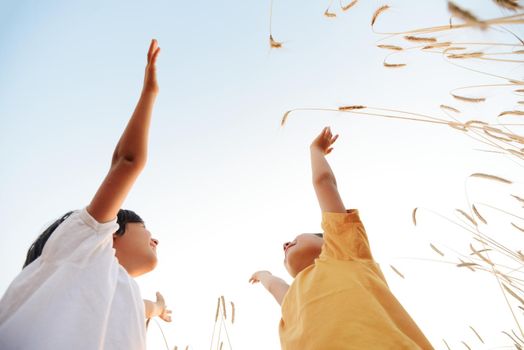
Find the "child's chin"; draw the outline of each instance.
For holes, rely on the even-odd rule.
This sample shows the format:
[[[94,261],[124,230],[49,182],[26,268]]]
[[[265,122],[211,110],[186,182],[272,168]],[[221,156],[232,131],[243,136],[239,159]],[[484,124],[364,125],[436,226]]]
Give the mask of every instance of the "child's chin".
[[[154,255],[150,257],[146,263],[144,263],[143,269],[145,272],[143,273],[147,273],[153,271],[156,267],[158,263],[158,259],[157,259],[156,255]]]
[[[150,265],[150,271],[154,270],[156,267],[158,263],[158,258],[157,260],[156,254],[152,259],[151,264],[150,262],[151,267]]]

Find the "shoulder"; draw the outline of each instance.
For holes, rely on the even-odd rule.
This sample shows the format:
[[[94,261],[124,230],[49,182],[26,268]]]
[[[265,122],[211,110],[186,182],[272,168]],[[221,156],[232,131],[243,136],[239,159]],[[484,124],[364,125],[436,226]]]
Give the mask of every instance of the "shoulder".
[[[355,224],[362,224],[359,213],[358,209],[347,209],[345,213],[327,212],[322,212],[322,228],[326,231],[336,231],[345,226]]]
[[[102,233],[107,231],[114,232],[118,229],[117,219],[116,217],[109,221],[105,222],[98,222],[89,212],[87,207],[86,207],[79,211],[78,212],[78,220],[81,220],[82,224],[87,226],[97,232],[101,232]]]

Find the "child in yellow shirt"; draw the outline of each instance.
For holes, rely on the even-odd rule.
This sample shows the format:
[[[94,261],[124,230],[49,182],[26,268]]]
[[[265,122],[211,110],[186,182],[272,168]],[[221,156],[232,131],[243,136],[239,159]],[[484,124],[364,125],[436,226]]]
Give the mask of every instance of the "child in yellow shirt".
[[[401,349],[432,349],[432,346],[418,327],[390,290],[379,267],[372,257],[366,233],[357,210],[346,210],[338,191],[335,177],[325,157],[331,152],[338,135],[333,136],[329,127],[325,127],[310,146],[313,184],[322,212],[322,226],[324,234],[302,234],[283,245],[285,257],[284,265],[294,280],[290,287],[286,282],[267,271],[257,271],[250,279],[251,283],[261,282],[283,308],[279,329],[282,350]]]

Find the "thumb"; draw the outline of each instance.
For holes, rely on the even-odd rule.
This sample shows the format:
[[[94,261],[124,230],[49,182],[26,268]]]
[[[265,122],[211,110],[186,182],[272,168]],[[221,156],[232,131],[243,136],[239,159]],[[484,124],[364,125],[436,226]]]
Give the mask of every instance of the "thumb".
[[[156,292],[156,296],[157,302],[164,303],[164,299],[161,293],[160,292]]]

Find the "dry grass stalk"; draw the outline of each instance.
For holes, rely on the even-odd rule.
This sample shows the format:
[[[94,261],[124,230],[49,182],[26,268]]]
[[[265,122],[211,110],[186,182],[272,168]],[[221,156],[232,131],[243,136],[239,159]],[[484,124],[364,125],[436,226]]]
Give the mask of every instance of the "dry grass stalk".
[[[217,308],[215,318],[215,322],[217,322],[219,314],[220,306],[221,299],[219,297],[218,299]]]
[[[472,209],[474,213],[477,217],[483,224],[487,224],[487,221],[484,219],[475,206],[476,205],[472,205]]]
[[[335,18],[336,16],[336,14],[332,12],[329,12],[329,8],[325,10],[324,15],[326,17],[331,18]]]
[[[519,343],[524,344],[524,340],[519,337],[515,332],[514,330],[511,330],[513,334],[517,339]]]
[[[524,144],[524,137],[522,136],[521,136],[514,134],[509,134],[509,137],[513,140],[519,143]],[[521,148],[520,152],[524,151]]]
[[[509,337],[514,343],[514,344],[517,350],[518,349],[522,349],[522,348],[516,340],[508,333],[504,331],[502,331],[502,333]],[[519,307],[520,309],[520,306]]]
[[[489,265],[491,266],[495,266],[495,264],[489,259],[482,255],[480,251],[477,251],[470,243],[470,248],[472,252],[472,255],[476,255]],[[490,249],[486,249],[482,251],[486,251]]]
[[[500,133],[505,134],[500,130],[496,131],[492,130],[494,128],[484,127],[483,129],[484,133],[490,136],[491,137],[496,139],[500,141],[506,142],[510,142],[513,140],[510,138],[508,138],[496,135],[495,133]]]
[[[454,209],[463,216],[471,223],[475,226],[477,226],[477,224],[475,220],[468,214],[462,210],[460,209]]]
[[[457,109],[453,107],[441,104],[440,107],[440,108],[452,111],[456,113],[460,113],[461,112]]]
[[[518,157],[523,157],[524,155],[524,153],[523,152],[512,149],[505,149],[507,152],[512,154]]]
[[[469,127],[478,125],[485,126],[485,125],[489,125],[488,123],[478,120],[470,120],[465,123],[466,128],[467,127]]]
[[[483,126],[483,130],[489,131],[492,132],[501,134],[505,134],[501,129],[497,128],[487,125],[485,126]]]
[[[421,49],[424,50],[436,48],[442,48],[447,47],[453,44],[450,42],[439,42],[441,43],[437,43],[430,45],[425,46]]]
[[[467,349],[472,350],[471,348],[466,342],[462,341],[461,341],[466,347]]]
[[[488,244],[487,241],[484,240],[477,237],[473,237],[474,240],[478,241],[478,242],[483,244],[486,245]]]
[[[519,227],[519,226],[512,222],[511,225],[516,228],[522,232],[524,232],[524,228]]]
[[[462,101],[476,103],[481,102],[483,102],[487,99],[483,97],[475,98],[462,96],[451,93],[452,96],[457,99]]]
[[[223,313],[224,320],[225,319],[227,319],[227,315],[226,311],[225,300],[224,296],[221,296],[220,298],[222,303]]]
[[[480,266],[476,263],[470,262],[466,262],[461,259],[458,259],[462,262],[456,265],[458,267],[465,267],[474,272],[475,271],[473,267]]]
[[[442,340],[446,346],[448,350],[452,350],[451,349],[447,343],[443,338]]]
[[[486,24],[476,18],[472,13],[461,8],[450,1],[448,1],[448,9],[451,14],[456,17],[461,19],[468,24],[474,25],[478,26],[483,29],[486,28]]]
[[[515,134],[510,133],[508,134],[507,134],[512,140],[522,144],[524,144],[524,136],[517,135]],[[524,151],[521,148],[520,152]]]
[[[519,255],[519,259],[523,261],[524,261],[524,252],[523,254],[521,250],[517,250],[517,254]]]
[[[270,43],[270,48],[282,48],[282,42],[275,41],[271,34],[270,35],[269,39]]]
[[[342,106],[338,107],[339,112],[340,111],[343,111],[354,110],[367,108],[365,106],[361,105],[351,105],[349,106]]]
[[[512,11],[517,11],[517,10],[522,8],[523,7],[518,4],[518,1],[514,0],[493,0],[495,4],[496,4],[501,7]]]
[[[394,267],[395,266],[390,265],[391,269],[402,278],[405,279],[405,277],[399,270]]]
[[[521,297],[504,283],[502,283],[503,288],[513,297],[519,301],[520,303],[524,305],[524,299]]]
[[[359,0],[355,0],[351,1],[349,4],[345,5],[342,5],[342,3],[340,0],[340,4],[342,11],[346,11],[348,10],[355,5],[358,1]]]
[[[380,7],[379,7],[374,13],[372,17],[371,24],[372,27],[375,23],[379,15],[383,13],[385,11],[390,8],[388,5],[384,5]]]
[[[516,103],[520,104],[524,104],[524,101],[519,101]]]
[[[483,173],[473,173],[475,174],[471,174],[470,177],[484,178],[485,179],[496,181],[507,184],[512,184],[512,181],[505,179],[501,177]]]
[[[407,35],[409,36],[404,36],[404,39],[408,41],[421,42],[436,42],[437,40],[436,38],[432,37],[423,37],[413,36]]]
[[[446,54],[449,51],[457,51],[464,50],[467,48],[465,47],[449,47],[450,48],[446,48],[444,51]]]
[[[281,127],[282,125],[283,127],[286,122],[290,113],[293,111],[291,110],[290,110],[286,112],[285,113],[282,118],[281,123]]]
[[[398,68],[406,66],[406,64],[392,64],[385,62],[382,64],[386,67],[391,68]]]
[[[220,350],[224,349],[223,348],[223,342],[221,341],[219,349]]]
[[[485,54],[482,52],[472,52],[470,53],[452,54],[447,55],[448,58],[455,59],[460,59],[475,58],[479,58],[483,56]]]
[[[524,93],[524,89],[518,89],[514,90],[515,92],[520,93]]]
[[[470,255],[475,255],[476,253],[480,253],[492,251],[492,249],[488,248],[484,248],[486,249],[482,249],[477,251],[472,252]]]
[[[516,195],[511,195],[511,196],[519,201],[519,202],[524,203],[524,198],[522,198]]]
[[[507,111],[501,112],[498,116],[498,117],[506,115],[524,115],[524,111],[514,110],[512,111]]]
[[[416,226],[417,224],[416,217],[416,213],[418,209],[419,208],[414,208],[412,212],[412,220],[414,225]]]
[[[462,131],[468,131],[468,129],[466,125],[462,123],[458,122],[451,121],[447,123],[448,125],[449,126],[455,129]]]
[[[387,49],[397,51],[402,51],[403,49],[402,47],[394,45],[391,45],[381,44],[376,46],[383,49]]]
[[[232,314],[231,319],[231,323],[233,324],[235,320],[235,306],[233,302],[229,302],[231,303]]]
[[[187,345],[185,349],[185,350],[189,350],[189,345]]]
[[[430,242],[430,247],[437,253],[442,256],[445,256],[444,253],[443,253],[436,247],[432,244]]]

